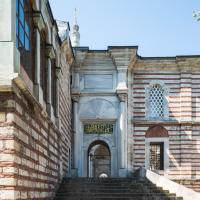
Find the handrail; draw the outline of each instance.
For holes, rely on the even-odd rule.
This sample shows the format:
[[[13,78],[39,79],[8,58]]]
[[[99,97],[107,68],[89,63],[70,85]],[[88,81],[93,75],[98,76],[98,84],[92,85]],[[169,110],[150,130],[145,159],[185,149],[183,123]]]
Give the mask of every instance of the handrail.
[[[139,172],[139,176],[141,177],[145,177],[150,181],[155,184],[156,184],[157,187],[161,187],[165,190],[167,190],[171,193],[175,193],[178,197],[183,197],[183,200],[195,200],[200,199],[200,193],[198,193],[194,191],[193,190],[188,188],[173,181],[164,176],[162,176],[151,171],[143,168],[140,168]]]

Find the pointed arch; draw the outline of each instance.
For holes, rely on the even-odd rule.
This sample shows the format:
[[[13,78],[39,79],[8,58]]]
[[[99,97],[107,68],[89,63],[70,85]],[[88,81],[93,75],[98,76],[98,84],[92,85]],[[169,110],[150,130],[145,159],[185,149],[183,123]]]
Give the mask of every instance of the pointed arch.
[[[157,125],[153,126],[149,127],[149,128],[146,133],[145,137],[147,138],[160,137],[169,137],[168,132],[164,127],[159,125]]]

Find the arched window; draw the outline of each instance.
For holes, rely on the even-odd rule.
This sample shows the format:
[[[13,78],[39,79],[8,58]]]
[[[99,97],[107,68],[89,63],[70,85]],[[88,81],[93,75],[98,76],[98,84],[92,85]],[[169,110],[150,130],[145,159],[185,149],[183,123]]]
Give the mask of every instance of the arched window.
[[[163,118],[164,116],[164,91],[162,87],[158,84],[155,84],[150,90],[150,114],[152,118]]]
[[[152,81],[148,87],[146,89],[146,94],[145,98],[146,104],[146,118],[150,119],[157,120],[167,119],[169,114],[168,107],[168,100],[167,102],[168,91],[163,82],[159,81]]]

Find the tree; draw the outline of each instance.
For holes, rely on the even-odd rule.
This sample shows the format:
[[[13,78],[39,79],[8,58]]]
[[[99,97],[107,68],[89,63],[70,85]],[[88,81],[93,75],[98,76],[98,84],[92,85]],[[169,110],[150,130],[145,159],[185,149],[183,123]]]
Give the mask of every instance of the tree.
[[[193,17],[197,19],[197,21],[200,21],[200,11],[194,11],[193,13]]]

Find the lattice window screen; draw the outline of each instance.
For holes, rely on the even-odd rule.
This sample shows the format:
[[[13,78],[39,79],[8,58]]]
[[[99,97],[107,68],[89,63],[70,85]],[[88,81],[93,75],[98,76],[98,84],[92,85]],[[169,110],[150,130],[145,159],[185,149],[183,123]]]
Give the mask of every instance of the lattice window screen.
[[[150,113],[151,117],[156,118],[160,118],[164,117],[164,91],[162,87],[159,85],[157,84],[153,86],[150,90]]]

